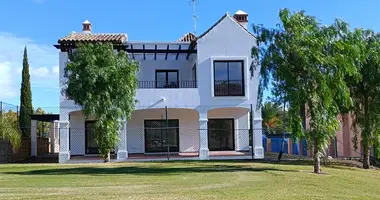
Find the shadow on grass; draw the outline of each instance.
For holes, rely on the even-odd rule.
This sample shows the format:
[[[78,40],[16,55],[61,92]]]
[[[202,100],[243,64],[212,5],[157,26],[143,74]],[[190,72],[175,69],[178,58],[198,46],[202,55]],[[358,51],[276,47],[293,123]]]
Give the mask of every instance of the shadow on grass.
[[[85,167],[67,168],[45,169],[32,170],[28,171],[18,172],[5,172],[6,174],[29,175],[64,175],[75,174],[98,175],[128,174],[141,175],[168,175],[188,173],[201,173],[224,172],[258,172],[271,171],[292,172],[296,172],[293,170],[285,170],[273,168],[265,167],[248,167],[238,166],[220,165],[216,165],[204,166],[200,165],[198,166],[190,167],[186,166],[182,167],[152,167],[134,166],[112,167]]]

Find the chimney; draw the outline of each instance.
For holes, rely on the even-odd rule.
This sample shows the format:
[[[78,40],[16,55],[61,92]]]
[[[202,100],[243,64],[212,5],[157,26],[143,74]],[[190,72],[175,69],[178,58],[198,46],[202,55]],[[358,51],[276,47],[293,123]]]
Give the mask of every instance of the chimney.
[[[91,33],[92,29],[92,27],[91,23],[87,20],[85,21],[84,21],[82,25],[83,25],[83,27],[82,31],[85,33]]]
[[[233,17],[234,17],[235,20],[241,25],[245,28],[247,29],[248,21],[248,14],[241,10],[240,10],[236,12]]]

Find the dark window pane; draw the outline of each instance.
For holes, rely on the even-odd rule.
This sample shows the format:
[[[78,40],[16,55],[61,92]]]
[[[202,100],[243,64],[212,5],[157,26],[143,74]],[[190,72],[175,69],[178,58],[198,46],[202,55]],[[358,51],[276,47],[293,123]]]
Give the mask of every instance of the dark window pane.
[[[215,62],[214,64],[215,66],[214,71],[215,69],[214,75],[215,73],[215,80],[228,80],[228,73],[227,62]]]
[[[169,88],[174,88],[178,87],[178,72],[167,72],[168,79],[167,86]]]
[[[214,78],[214,95],[217,96],[243,96],[244,94],[244,81],[243,62],[239,61],[216,61],[218,62],[214,62],[214,71],[215,69]]]
[[[86,122],[86,130],[85,128],[86,136],[86,154],[98,154],[99,152],[99,145],[96,140],[95,126],[95,122]]]
[[[209,149],[214,151],[229,150],[234,150],[234,119],[209,119],[208,122],[208,139]]]
[[[157,88],[164,88],[166,85],[166,72],[156,72],[156,76]]]
[[[167,152],[169,147],[169,152],[179,152],[179,141],[178,143],[179,135],[179,120],[168,120],[168,130],[166,127],[166,120],[145,120],[144,125],[145,123],[145,152]]]
[[[230,62],[228,63],[229,67],[229,80],[232,81],[241,81],[243,76],[242,67],[242,62]]]

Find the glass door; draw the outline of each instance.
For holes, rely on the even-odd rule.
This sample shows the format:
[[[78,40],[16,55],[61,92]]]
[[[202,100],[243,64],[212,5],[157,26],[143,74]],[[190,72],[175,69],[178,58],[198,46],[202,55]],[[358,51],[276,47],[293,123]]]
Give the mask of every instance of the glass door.
[[[179,87],[179,83],[178,78],[179,80],[178,74],[178,70],[156,70],[156,88],[177,88]]]
[[[214,151],[219,151],[234,150],[234,119],[209,119],[208,122],[208,140],[209,150]]]
[[[95,127],[95,121],[86,121],[85,124],[85,142],[86,154],[99,154],[99,146],[96,140]]]
[[[144,120],[145,138],[145,152],[150,153],[167,152],[169,147],[169,152],[179,152],[179,120],[168,120],[168,129],[166,129],[166,120]]]

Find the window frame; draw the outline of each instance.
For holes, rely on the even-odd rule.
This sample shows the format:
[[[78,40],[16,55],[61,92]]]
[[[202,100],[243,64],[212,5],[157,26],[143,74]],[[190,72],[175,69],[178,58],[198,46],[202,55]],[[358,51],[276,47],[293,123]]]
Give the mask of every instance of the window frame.
[[[216,97],[245,97],[246,94],[245,89],[245,81],[244,64],[244,60],[213,60],[212,64],[213,66],[213,96]],[[231,63],[232,62],[237,62],[241,63],[241,72],[242,78],[241,76],[242,86],[242,93],[240,94],[230,94],[229,87],[230,82],[229,77],[230,76],[229,63]],[[216,92],[216,83],[215,85],[216,80],[216,76],[215,63],[227,63],[227,79],[226,81],[228,82],[227,91],[228,94],[226,95],[217,95]]]
[[[147,123],[152,122],[159,122],[161,126],[156,128],[160,129],[161,140],[162,139],[167,140],[167,138],[163,138],[163,133],[166,129],[166,122],[174,122],[176,123],[176,127],[167,126],[169,127],[167,128],[174,128],[176,131],[176,141],[178,146],[173,148],[169,147],[169,151],[173,153],[177,153],[180,152],[180,140],[179,123],[180,125],[179,119],[144,119],[144,125],[143,123],[144,129],[144,152],[145,154],[154,153],[166,153],[168,148],[161,145],[161,147],[162,151],[147,151],[146,145],[147,137],[147,131],[151,128],[147,128]]]
[[[177,74],[177,86],[173,88],[179,88],[179,70],[171,69],[173,70],[155,70],[155,88],[168,88],[166,87],[157,87],[157,82],[158,82],[157,78],[157,74],[160,73],[165,72],[166,76],[166,84],[168,84],[168,73],[171,72],[176,72]]]

